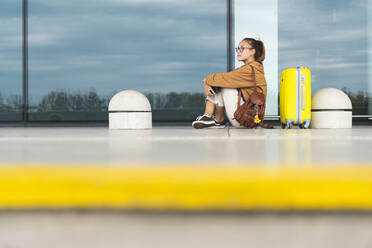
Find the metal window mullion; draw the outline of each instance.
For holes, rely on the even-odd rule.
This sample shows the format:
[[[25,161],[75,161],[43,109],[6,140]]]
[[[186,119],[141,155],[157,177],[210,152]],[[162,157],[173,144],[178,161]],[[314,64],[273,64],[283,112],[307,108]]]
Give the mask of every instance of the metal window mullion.
[[[234,7],[233,9],[234,1],[232,0],[227,0],[227,71],[232,71],[234,68],[234,55],[233,51],[234,41]]]
[[[23,75],[22,79],[23,83],[23,98],[22,103],[23,121],[25,124],[28,120],[28,0],[23,0],[23,26],[22,30],[23,30],[22,36],[23,42],[23,54],[22,52],[23,58],[23,65],[22,69]]]

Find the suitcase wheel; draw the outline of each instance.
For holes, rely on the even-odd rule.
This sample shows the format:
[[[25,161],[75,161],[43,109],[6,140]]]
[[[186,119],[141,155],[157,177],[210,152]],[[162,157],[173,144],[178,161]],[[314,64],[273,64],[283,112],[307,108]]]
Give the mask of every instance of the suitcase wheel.
[[[282,123],[281,125],[282,129],[291,129],[293,126],[292,122],[284,124]]]
[[[310,120],[306,119],[305,121],[304,119],[303,128],[308,129],[310,126]]]
[[[309,122],[304,122],[304,123],[299,125],[299,128],[304,129],[308,129],[309,127]]]

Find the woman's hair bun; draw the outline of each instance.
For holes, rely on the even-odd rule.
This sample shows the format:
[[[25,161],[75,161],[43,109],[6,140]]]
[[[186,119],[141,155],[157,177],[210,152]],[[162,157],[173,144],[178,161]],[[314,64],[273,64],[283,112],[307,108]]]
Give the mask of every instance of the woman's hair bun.
[[[259,55],[256,59],[256,61],[262,62],[263,60],[264,62],[265,56],[265,48],[263,43],[260,39],[259,41],[258,39],[257,44],[259,48],[260,49],[257,49],[261,51]],[[256,51],[257,53],[257,50]]]
[[[253,38],[244,38],[243,40],[248,42],[255,50],[256,51],[254,56],[256,61],[260,62],[264,61],[265,57],[265,48],[264,44],[261,40],[257,40]]]

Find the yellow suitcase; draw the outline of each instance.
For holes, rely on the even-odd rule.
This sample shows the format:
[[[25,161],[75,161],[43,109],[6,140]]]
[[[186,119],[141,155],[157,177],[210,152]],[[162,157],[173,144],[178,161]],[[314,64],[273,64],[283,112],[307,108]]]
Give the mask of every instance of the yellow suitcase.
[[[300,128],[308,128],[310,124],[311,118],[311,74],[309,68],[298,67],[296,68],[290,68],[283,71],[281,75],[280,90],[280,117],[282,125],[282,128],[292,128],[293,125],[299,125]]]

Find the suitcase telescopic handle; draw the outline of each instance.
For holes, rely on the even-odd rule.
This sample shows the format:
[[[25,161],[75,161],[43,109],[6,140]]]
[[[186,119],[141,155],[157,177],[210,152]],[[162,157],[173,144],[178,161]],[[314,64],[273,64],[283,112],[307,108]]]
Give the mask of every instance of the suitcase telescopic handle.
[[[305,94],[306,96],[305,91],[305,84],[303,84],[302,87],[302,110],[305,110]]]

